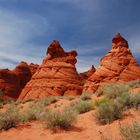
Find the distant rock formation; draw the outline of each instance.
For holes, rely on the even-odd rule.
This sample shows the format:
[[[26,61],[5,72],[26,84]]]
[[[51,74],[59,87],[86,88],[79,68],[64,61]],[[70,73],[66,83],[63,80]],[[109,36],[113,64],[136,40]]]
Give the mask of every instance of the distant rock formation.
[[[76,58],[77,54],[78,53],[74,50],[70,52],[65,52],[58,41],[55,40],[48,48],[46,56],[36,72],[31,79],[24,88],[21,93],[19,97],[19,99],[34,98],[41,98],[46,97],[50,95],[57,95],[61,96],[66,95],[80,95],[82,92],[82,84],[79,76],[76,70],[75,65],[77,61]]]
[[[31,74],[32,76],[34,74],[39,66],[38,64],[31,63],[30,62],[29,67]]]
[[[19,84],[20,82],[18,77],[15,72],[8,70],[10,69],[4,69],[0,70],[0,88],[3,92],[4,94],[4,98],[14,98],[14,99],[18,97],[19,90],[20,88],[20,84]]]
[[[11,98],[15,99],[18,98],[19,95],[21,91],[29,80],[30,80],[31,77],[35,72],[38,66],[39,65],[30,64],[29,66],[25,61],[24,63],[23,61],[19,63],[14,70],[5,69],[1,69],[0,72],[0,88],[3,92],[4,94],[4,98]]]
[[[139,65],[133,56],[129,48],[128,43],[120,34],[117,34],[112,40],[112,49],[100,60],[100,64],[96,71],[86,82],[84,86],[84,91],[87,91],[92,93],[96,91],[99,86],[107,83],[120,82],[125,82],[133,80],[140,79],[140,67]]]
[[[87,80],[96,70],[94,66],[92,65],[90,69],[87,71],[79,74],[79,75],[83,82],[85,82],[85,80]]]

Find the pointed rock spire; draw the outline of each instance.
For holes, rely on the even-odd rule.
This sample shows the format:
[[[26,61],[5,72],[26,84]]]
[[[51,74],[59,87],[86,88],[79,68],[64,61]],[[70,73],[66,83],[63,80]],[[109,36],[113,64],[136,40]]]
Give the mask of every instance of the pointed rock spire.
[[[128,49],[128,44],[126,40],[119,34],[117,34],[112,40],[113,44],[112,45],[112,49],[100,60],[100,64],[96,71],[86,82],[84,86],[84,91],[93,92],[95,92],[99,86],[104,84],[116,82],[126,82],[128,81],[140,79],[140,67],[136,60],[133,56],[129,48]]]

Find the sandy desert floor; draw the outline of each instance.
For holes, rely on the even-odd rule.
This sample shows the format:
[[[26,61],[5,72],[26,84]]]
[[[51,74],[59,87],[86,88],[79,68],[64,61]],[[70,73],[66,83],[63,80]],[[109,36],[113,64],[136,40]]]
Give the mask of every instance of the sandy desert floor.
[[[120,124],[129,124],[137,120],[139,120],[140,122],[140,112],[139,112],[133,109],[126,111],[122,119],[113,122],[113,123],[105,125],[102,125],[98,123],[94,116],[96,110],[90,111],[86,113],[78,115],[77,121],[76,122],[73,127],[68,130],[69,131],[60,130],[59,132],[55,133],[54,133],[48,129],[44,129],[42,123],[41,123],[37,121],[32,122],[23,124],[19,124],[16,128],[12,128],[7,131],[0,132],[0,140],[101,140],[102,135],[104,135],[104,137],[111,138],[111,140],[119,140],[121,139],[121,135],[119,131],[119,128]],[[65,106],[67,104],[69,104],[69,101],[62,99],[56,103],[57,105],[62,104],[60,105]]]

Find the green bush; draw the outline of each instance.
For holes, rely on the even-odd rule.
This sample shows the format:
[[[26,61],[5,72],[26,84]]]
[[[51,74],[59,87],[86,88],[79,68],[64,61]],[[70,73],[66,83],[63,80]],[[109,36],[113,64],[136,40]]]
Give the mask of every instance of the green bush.
[[[86,101],[80,100],[76,102],[72,104],[71,103],[71,108],[81,114],[82,113],[84,113],[94,109],[94,105],[93,101]]]
[[[59,99],[59,97],[55,96],[49,96],[49,97],[36,100],[35,102],[37,102],[46,106],[47,105],[48,105],[52,103],[56,103]]]
[[[117,101],[121,103],[122,103],[125,108],[132,108],[133,107],[139,110],[140,110],[140,93],[134,94],[127,93],[123,93],[121,94],[120,95],[120,96],[116,98]]]
[[[140,93],[138,93],[130,96],[132,97],[130,98],[131,102],[131,106],[139,110],[140,110]]]
[[[18,114],[18,118],[19,122],[26,122],[34,120],[39,120],[41,115],[41,113],[43,113],[45,108],[44,107],[43,105],[39,104],[31,104],[28,109]]]
[[[7,130],[13,127],[15,127],[18,121],[17,116],[18,108],[16,106],[12,105],[11,104],[10,108],[8,108],[5,112],[1,112],[0,115],[0,130]]]
[[[94,105],[98,107],[102,104],[106,103],[110,101],[111,100],[106,97],[105,97],[101,99],[99,99],[94,101]]]
[[[73,96],[65,96],[65,99],[70,100],[68,101],[74,100],[75,97]]]
[[[125,84],[114,83],[116,84],[112,83],[114,84],[109,84],[99,87],[97,91],[96,90],[96,94],[97,96],[106,95],[108,98],[113,99],[117,97],[121,94],[125,92],[128,92],[129,90],[129,86]]]
[[[54,103],[56,103],[59,99],[59,97],[55,96],[49,96],[48,99],[49,104]]]
[[[111,102],[107,102],[100,105],[95,115],[95,116],[98,120],[99,122],[103,124],[107,124],[113,122],[113,121],[118,119],[121,118],[122,114],[123,116],[123,106],[120,102],[114,101],[109,101]]]
[[[45,106],[46,106],[50,104],[48,100],[48,98],[41,98],[43,99],[39,99],[34,102],[37,103],[44,105]]]
[[[122,104],[124,108],[131,108],[133,105],[132,101],[131,96],[130,94],[126,92],[127,93],[123,93],[118,96],[115,100],[121,103]]]
[[[140,80],[136,80],[126,83],[129,87],[133,87],[138,86],[140,85]]]
[[[120,125],[120,131],[122,135],[124,140],[140,140],[140,123],[136,121],[131,124],[123,126]]]
[[[81,100],[91,100],[91,93],[82,93],[82,95],[80,97]]]
[[[119,83],[107,84],[102,86],[97,89],[96,94],[98,96],[105,95],[109,97],[110,98],[116,98],[119,94],[128,92],[130,89],[130,88],[135,87],[140,85],[140,80],[137,80],[133,81],[125,83]]]
[[[71,127],[74,122],[75,122],[77,115],[78,114],[74,111],[70,109],[72,108],[63,108],[65,109],[61,111],[57,110],[49,110],[46,114],[42,120],[45,122],[45,127],[46,127],[52,130],[53,131],[55,131],[59,129],[64,129],[66,130]]]
[[[36,99],[22,99],[24,100],[19,100],[15,102],[15,105],[24,104],[28,102],[34,101]]]

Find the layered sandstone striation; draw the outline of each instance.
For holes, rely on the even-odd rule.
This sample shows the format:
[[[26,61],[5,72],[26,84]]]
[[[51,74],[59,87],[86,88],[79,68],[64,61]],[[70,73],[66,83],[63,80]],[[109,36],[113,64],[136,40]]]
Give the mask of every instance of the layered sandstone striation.
[[[94,66],[92,65],[90,69],[87,71],[79,74],[79,75],[83,82],[85,82],[85,80],[87,80],[96,70]]]
[[[118,34],[114,36],[112,40],[112,49],[100,60],[100,64],[96,71],[86,82],[84,86],[84,91],[87,91],[92,93],[96,91],[99,86],[107,83],[120,82],[126,82],[128,81],[140,79],[140,67],[136,60],[133,56],[129,48],[128,43],[120,34]]]
[[[29,66],[25,61],[24,63],[23,61],[19,63],[14,70],[4,69],[0,70],[0,88],[3,92],[4,94],[4,98],[11,98],[15,99],[18,98],[19,95],[21,91],[29,80],[31,79],[31,77],[35,72],[38,66],[39,65],[30,64]]]
[[[39,66],[38,64],[31,63],[30,62],[29,67],[31,74],[32,76],[34,74]]]
[[[19,97],[19,99],[34,98],[42,98],[46,97],[50,95],[56,95],[54,96],[60,95],[58,96],[69,95],[80,95],[82,91],[82,84],[79,76],[76,70],[75,65],[77,61],[76,58],[77,54],[78,53],[74,50],[70,52],[65,52],[58,41],[55,40],[48,48],[46,56],[34,75],[33,75],[31,79],[24,88],[21,93]]]

